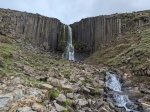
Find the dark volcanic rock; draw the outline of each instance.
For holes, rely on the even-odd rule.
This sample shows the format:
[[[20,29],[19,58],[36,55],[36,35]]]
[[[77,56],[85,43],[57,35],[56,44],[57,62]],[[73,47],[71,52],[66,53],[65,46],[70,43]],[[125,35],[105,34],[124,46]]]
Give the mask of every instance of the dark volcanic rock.
[[[71,26],[73,30],[73,39],[84,46],[82,49],[78,49],[78,51],[83,52],[88,52],[92,53],[97,50],[100,49],[102,49],[111,42],[116,41],[116,39],[128,31],[130,32],[134,31],[140,32],[139,28],[144,26],[149,27],[150,25],[150,12],[148,9],[147,11],[143,11],[130,13],[117,14],[101,16],[93,17],[82,19],[82,20],[71,25]]]
[[[61,34],[61,30],[63,26],[63,25],[58,19],[45,17],[38,14],[34,14],[23,12],[16,11],[12,10],[4,9],[0,9],[0,34],[1,34],[17,38],[21,38],[25,41],[29,42],[36,46],[38,46],[45,49],[46,50],[52,49],[55,50],[59,48],[58,44],[60,40]]]
[[[88,52],[92,52],[91,53],[95,51],[101,47],[102,48],[104,44],[108,43],[110,41],[114,41],[120,34],[121,36],[121,19],[115,18],[117,17],[105,16],[97,16],[99,17],[95,17],[83,19],[79,22],[77,22],[71,25],[73,29],[73,37],[76,41],[81,42],[84,46],[86,47],[81,50]]]

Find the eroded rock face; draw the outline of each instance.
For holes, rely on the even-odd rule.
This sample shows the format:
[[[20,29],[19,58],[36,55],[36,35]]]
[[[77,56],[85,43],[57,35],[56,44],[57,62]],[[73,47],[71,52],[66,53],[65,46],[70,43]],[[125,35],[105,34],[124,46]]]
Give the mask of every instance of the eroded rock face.
[[[121,19],[116,18],[118,17],[104,16],[97,16],[99,17],[95,17],[83,19],[79,22],[77,22],[72,25],[73,31],[73,37],[77,42],[81,42],[83,44],[83,48],[77,49],[80,51],[87,52],[91,52],[91,53],[97,50],[101,47],[103,47],[103,44],[105,44],[109,42],[110,41],[116,40],[116,39],[120,34],[121,36]]]
[[[63,25],[58,19],[45,17],[38,14],[34,14],[23,12],[16,11],[12,10],[4,9],[0,9],[0,34],[1,34],[17,38],[21,38],[25,41],[27,41],[33,44],[34,45],[41,47],[39,48],[43,48],[46,50],[52,49],[54,50],[58,49],[58,44],[60,40],[61,34],[61,29],[63,26]]]
[[[131,13],[116,14],[110,15],[101,16],[86,18],[81,20],[81,21],[73,23],[71,26],[73,30],[73,38],[76,42],[77,43],[83,45],[79,47],[77,47],[79,52],[88,52],[92,53],[97,50],[105,48],[106,45],[111,42],[116,41],[116,39],[128,31],[130,32],[134,31],[140,32],[139,28],[144,26],[149,27],[150,21],[150,15],[149,17],[150,12],[148,9],[147,11],[143,11]],[[75,47],[76,49],[76,46]]]

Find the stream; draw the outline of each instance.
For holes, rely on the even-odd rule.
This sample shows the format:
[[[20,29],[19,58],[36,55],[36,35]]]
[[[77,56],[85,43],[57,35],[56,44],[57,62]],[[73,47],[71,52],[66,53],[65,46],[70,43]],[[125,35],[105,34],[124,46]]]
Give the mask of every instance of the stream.
[[[134,103],[130,100],[127,94],[125,94],[124,90],[123,92],[124,87],[123,89],[121,82],[120,84],[120,79],[118,75],[117,74],[110,71],[107,71],[106,74],[105,83],[105,87],[107,87],[110,91],[106,94],[111,94],[108,96],[111,96],[111,98],[115,106],[122,108],[126,109],[125,110],[125,112],[140,112],[138,111],[137,110]]]

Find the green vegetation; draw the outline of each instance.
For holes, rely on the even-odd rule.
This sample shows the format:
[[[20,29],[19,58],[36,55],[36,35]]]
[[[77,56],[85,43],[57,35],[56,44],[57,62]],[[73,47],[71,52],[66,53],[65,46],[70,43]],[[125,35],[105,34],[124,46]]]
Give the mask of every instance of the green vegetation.
[[[53,92],[52,95],[53,98],[57,98],[58,97],[60,93],[58,92]]]
[[[101,63],[108,66],[125,66],[129,69],[134,70],[139,70],[143,68],[147,68],[150,67],[149,56],[150,58],[150,29],[145,29],[147,30],[143,30],[141,33],[137,34],[126,34],[126,38],[119,38],[121,39],[117,41],[119,42],[113,43],[104,50],[95,52],[89,59],[86,60],[88,61],[99,64]]]

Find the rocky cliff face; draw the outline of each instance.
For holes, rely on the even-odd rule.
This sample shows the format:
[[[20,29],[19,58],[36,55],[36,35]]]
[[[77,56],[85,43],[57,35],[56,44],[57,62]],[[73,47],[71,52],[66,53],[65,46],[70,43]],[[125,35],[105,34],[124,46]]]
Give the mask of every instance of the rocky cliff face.
[[[43,48],[46,50],[52,49],[55,50],[59,48],[58,44],[61,36],[61,29],[63,26],[63,24],[58,20],[54,18],[50,18],[42,16],[38,14],[34,14],[23,12],[16,11],[3,9],[0,9],[0,34],[1,34],[14,37],[17,38],[21,38],[28,42],[32,43],[32,44]]]
[[[105,45],[112,41],[114,41],[123,34],[127,32],[128,31],[133,31],[137,30],[138,32],[138,28],[149,23],[150,23],[150,11],[143,11],[139,12],[130,13],[120,14],[115,14],[107,16],[99,16],[90,18],[82,19],[82,20],[71,25],[73,30],[73,36],[74,40],[80,43],[85,46],[81,49],[78,49],[78,51],[86,52],[90,52],[91,53],[99,49],[103,49]]]
[[[82,48],[81,50],[88,52],[93,52],[102,47],[103,43],[107,43],[108,41],[115,40],[121,33],[121,20],[115,17],[107,16],[98,16],[100,17],[95,17],[83,19],[79,22],[77,22],[72,25],[73,31],[73,37],[76,41],[81,42],[84,46],[83,50]]]
[[[93,17],[84,19],[71,25],[73,32],[73,43],[75,47],[76,50],[80,52],[87,52],[92,53],[98,49],[102,49],[110,42],[114,41],[119,37],[125,33],[125,32],[138,30],[141,26],[145,25],[150,22],[150,11],[143,11],[139,12],[121,14],[117,14]],[[23,39],[28,42],[32,43],[32,45],[39,46],[40,48],[44,48],[46,50],[63,50],[65,45],[64,46],[63,39],[64,39],[63,28],[64,24],[61,23],[58,19],[45,17],[38,14],[34,14],[5,9],[0,9],[0,34]]]

